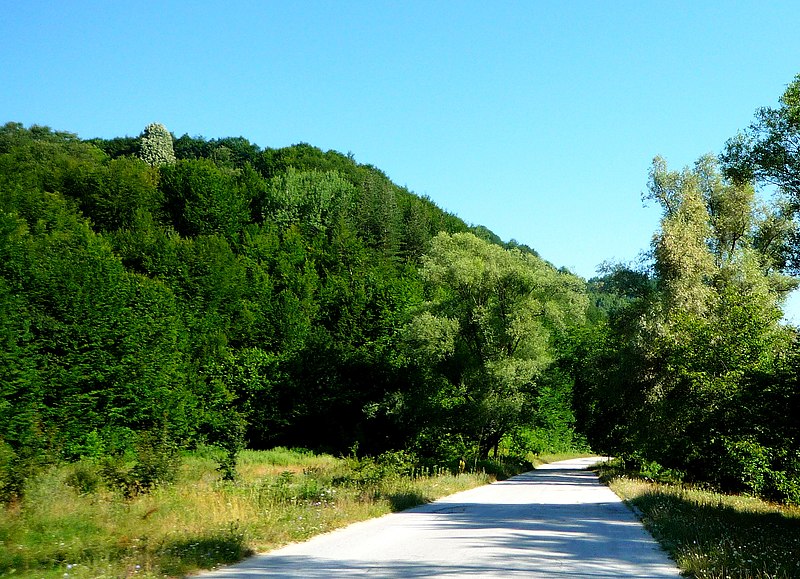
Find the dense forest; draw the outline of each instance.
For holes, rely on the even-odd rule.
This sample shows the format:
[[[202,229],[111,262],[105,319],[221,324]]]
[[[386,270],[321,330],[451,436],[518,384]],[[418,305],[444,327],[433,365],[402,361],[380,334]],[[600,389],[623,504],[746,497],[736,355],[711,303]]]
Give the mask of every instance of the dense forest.
[[[234,478],[238,451],[280,445],[362,455],[401,452],[421,463],[451,464],[505,454],[586,449],[618,455],[638,467],[786,501],[800,502],[800,391],[796,385],[800,360],[795,328],[782,323],[781,303],[798,282],[791,276],[800,269],[800,236],[796,220],[800,197],[800,77],[790,84],[778,107],[761,109],[750,127],[727,143],[720,157],[704,156],[692,167],[676,171],[657,157],[651,169],[647,197],[663,211],[650,253],[638,264],[611,264],[588,282],[545,261],[532,249],[467,223],[389,180],[379,169],[307,144],[263,149],[244,138],[173,137],[163,125],[151,124],[139,136],[88,140],[44,127],[7,123],[0,134],[0,501],[23,494],[29,475],[58,462],[84,460],[106,464],[108,476],[134,478],[142,490],[164,476],[158,460],[206,444],[224,449],[220,476]],[[764,185],[775,188],[775,200],[765,200]]]
[[[340,154],[305,145],[263,150],[242,138],[211,140],[184,136],[174,140],[162,125],[150,125],[139,138],[83,141],[71,134],[10,123],[0,131],[2,349],[0,415],[0,476],[6,496],[21,490],[27,473],[51,461],[115,457],[206,444],[219,445],[229,453],[222,472],[233,477],[236,453],[243,447],[300,446],[337,453],[378,453],[401,448],[424,458],[487,456],[504,437],[542,446],[571,446],[573,437],[568,378],[552,371],[553,344],[584,316],[584,285],[577,277],[556,270],[523,245],[504,246],[486,228],[475,228],[389,181],[383,173]]]

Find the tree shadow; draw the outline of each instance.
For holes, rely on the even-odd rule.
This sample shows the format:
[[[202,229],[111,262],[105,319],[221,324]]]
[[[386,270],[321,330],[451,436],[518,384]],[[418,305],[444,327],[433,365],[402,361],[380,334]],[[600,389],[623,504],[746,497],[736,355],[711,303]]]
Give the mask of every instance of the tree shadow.
[[[231,531],[222,531],[218,533],[199,537],[188,537],[166,542],[157,550],[156,556],[162,572],[170,576],[180,576],[197,569],[208,569],[220,565],[229,565],[254,554],[245,544],[243,535],[232,528]]]
[[[423,494],[415,491],[411,491],[409,492],[400,492],[389,494],[386,497],[390,503],[392,512],[396,513],[407,510],[414,507],[425,504],[429,502]]]

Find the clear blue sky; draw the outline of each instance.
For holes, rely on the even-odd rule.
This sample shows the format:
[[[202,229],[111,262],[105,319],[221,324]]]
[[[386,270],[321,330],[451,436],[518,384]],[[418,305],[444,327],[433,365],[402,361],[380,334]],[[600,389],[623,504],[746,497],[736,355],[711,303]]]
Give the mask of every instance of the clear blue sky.
[[[675,169],[691,163],[701,154],[720,151],[727,139],[749,124],[757,107],[773,104],[800,68],[800,6],[795,2],[524,1],[520,2],[416,1],[98,2],[3,1],[0,31],[0,121],[43,124],[87,138],[137,135],[151,121],[163,122],[177,137],[185,133],[207,137],[243,136],[265,148],[302,142],[347,153],[384,170],[393,180],[474,224],[483,224],[506,240],[514,238],[535,248],[547,260],[590,278],[603,260],[631,261],[647,247],[658,222],[658,211],[641,207],[651,158],[660,153]]]

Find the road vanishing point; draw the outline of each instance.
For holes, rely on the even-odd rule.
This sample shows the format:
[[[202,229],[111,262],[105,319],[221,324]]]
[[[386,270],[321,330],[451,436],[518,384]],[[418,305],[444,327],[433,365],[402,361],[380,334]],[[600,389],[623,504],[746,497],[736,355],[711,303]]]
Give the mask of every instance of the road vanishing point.
[[[681,577],[678,568],[648,533],[631,510],[587,468],[604,459],[595,457],[555,462],[507,480],[458,493],[419,507],[359,523],[266,553],[254,556],[238,564],[201,574],[205,579],[251,579],[257,577],[296,578],[340,578],[349,577],[418,578],[422,577],[467,578],[650,578]]]

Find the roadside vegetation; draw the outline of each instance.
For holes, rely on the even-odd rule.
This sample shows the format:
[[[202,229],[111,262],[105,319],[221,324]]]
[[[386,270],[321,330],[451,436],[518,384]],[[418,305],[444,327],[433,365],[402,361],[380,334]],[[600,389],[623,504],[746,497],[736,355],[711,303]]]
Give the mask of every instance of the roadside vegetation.
[[[639,264],[609,265],[604,275],[589,282],[597,310],[596,323],[585,326],[572,341],[574,386],[573,393],[577,423],[595,452],[623,458],[629,464],[668,471],[684,482],[703,483],[728,493],[743,493],[786,504],[800,504],[800,389],[800,337],[796,327],[782,321],[782,304],[797,287],[800,259],[800,75],[787,88],[777,107],[760,109],[750,127],[727,143],[721,156],[704,155],[692,166],[674,170],[659,156],[653,161],[645,200],[660,208],[662,217],[650,251]]]
[[[225,478],[234,478],[240,451],[285,446],[363,457],[405,450],[430,463],[464,460],[473,467],[513,443],[515,456],[586,446],[574,427],[570,376],[558,367],[560,344],[571,328],[584,323],[587,302],[583,280],[544,261],[529,247],[501,240],[486,228],[470,226],[426,200],[394,184],[379,170],[341,154],[301,144],[279,149],[263,149],[242,138],[173,137],[161,124],[149,125],[139,137],[86,141],[68,133],[10,123],[0,127],[0,503],[19,499],[29,477],[53,464],[89,459],[112,465],[122,486],[152,486],[147,464],[120,465],[149,457],[156,448],[186,450],[209,444],[224,450],[219,465]]]
[[[610,488],[637,511],[646,527],[677,563],[683,573],[699,579],[791,579],[800,576],[800,507],[768,502],[753,496],[724,494],[698,485],[685,484],[675,480],[674,473],[657,469],[632,470],[623,468],[619,460],[599,465],[597,471]]]
[[[244,451],[240,457],[237,480],[224,481],[217,469],[220,451],[209,447],[184,455],[173,484],[161,484],[146,493],[127,494],[120,488],[108,484],[99,465],[86,461],[53,467],[30,479],[23,497],[0,511],[0,576],[60,578],[174,577],[242,559],[246,555],[303,539],[354,522],[407,508],[492,481],[495,477],[483,471],[458,474],[457,465],[418,466],[407,453],[386,454],[376,459],[342,458],[296,450]],[[512,464],[494,465],[508,471]]]

